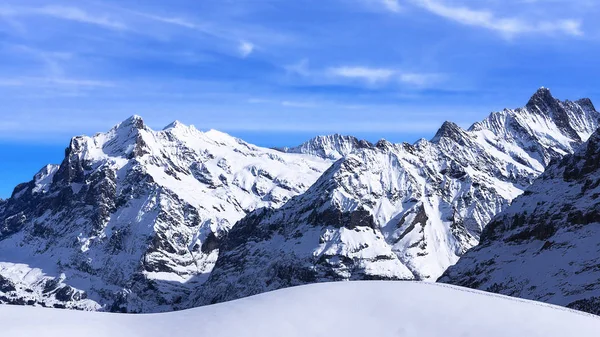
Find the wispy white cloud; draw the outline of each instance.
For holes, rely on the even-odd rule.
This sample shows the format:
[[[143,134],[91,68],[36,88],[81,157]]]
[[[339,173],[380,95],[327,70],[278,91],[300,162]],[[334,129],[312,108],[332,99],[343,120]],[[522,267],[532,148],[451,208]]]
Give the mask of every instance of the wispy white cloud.
[[[0,87],[19,87],[24,85],[24,81],[17,79],[0,79]]]
[[[238,50],[242,58],[246,58],[247,57],[254,51],[255,47],[251,42],[245,41],[241,41],[238,47]]]
[[[444,77],[440,74],[407,72],[396,69],[390,68],[374,68],[359,66],[346,66],[327,69],[327,75],[350,79],[356,79],[365,81],[370,84],[376,84],[392,82],[397,82],[420,87],[428,86],[440,82]]]
[[[380,0],[383,6],[388,10],[394,12],[400,12],[402,8],[398,0]]]
[[[27,16],[34,15],[52,17],[58,19],[66,20],[95,25],[110,29],[123,30],[129,28],[123,23],[113,19],[105,15],[92,14],[82,9],[75,7],[60,6],[54,5],[48,5],[50,6],[36,7],[0,7],[0,16],[10,17]]]
[[[197,22],[190,19],[177,16],[167,16],[133,10],[128,8],[110,6],[115,10],[127,13],[145,19],[182,28],[195,30],[207,35],[225,39],[230,39],[230,37],[207,24]]]
[[[122,7],[110,6],[112,9],[140,17],[149,20],[178,27],[197,31],[202,33],[202,34],[226,41],[232,44],[236,44],[237,51],[242,58],[248,57],[255,49],[255,44],[241,38],[241,34],[226,29],[220,25],[217,25],[206,22],[201,22],[188,18],[169,15],[162,15],[134,10]]]
[[[498,32],[508,37],[521,34],[530,33],[559,33],[574,36],[579,36],[584,35],[581,25],[581,21],[573,19],[562,19],[543,21],[537,21],[527,20],[516,17],[502,17],[490,10],[486,9],[473,9],[465,6],[455,5],[451,5],[439,0],[412,0],[411,2],[438,16],[466,25],[484,28]]]
[[[271,103],[275,102],[275,101],[271,99],[257,98],[251,98],[246,101],[251,104],[256,104]]]
[[[149,13],[142,12],[136,11],[120,8],[120,9],[136,15],[142,17],[152,20],[160,22],[174,25],[186,28],[199,30],[203,30],[206,28],[197,23],[180,17],[161,16]]]
[[[78,78],[52,77],[20,77],[18,78],[6,78],[4,79],[0,78],[0,87],[53,87],[60,86],[74,88],[108,88],[117,86],[114,82]]]
[[[128,28],[125,24],[105,16],[93,15],[81,9],[73,7],[57,6],[47,6],[36,9],[35,12],[46,15],[62,19],[75,21],[102,26],[108,28],[119,29],[119,30]]]
[[[283,101],[282,100],[281,105],[285,107],[300,108],[313,108],[317,107],[317,104],[313,102],[295,101]]]
[[[373,68],[358,66],[344,66],[342,67],[337,67],[328,69],[327,73],[333,76],[354,79],[366,80],[367,82],[374,83],[383,81],[387,81],[397,72],[393,69],[381,68]]]
[[[307,101],[277,100],[273,99],[255,98],[250,98],[247,102],[251,104],[272,104],[279,105],[284,107],[299,108],[313,108],[317,107],[321,105],[313,101]]]
[[[295,63],[284,66],[285,71],[291,74],[293,74],[303,76],[309,76],[311,73],[309,65],[309,60],[307,59],[303,59]]]
[[[367,7],[372,10],[381,11],[389,11],[395,13],[400,13],[403,9],[400,3],[400,0],[356,0],[362,4],[362,5]]]
[[[399,77],[400,81],[404,83],[413,85],[418,86],[427,86],[442,81],[444,76],[440,74],[432,74],[410,73],[402,73]]]
[[[7,48],[16,53],[18,53],[32,57],[38,60],[42,63],[44,67],[44,71],[50,76],[61,76],[65,73],[62,64],[62,63],[70,60],[73,56],[71,53],[65,52],[45,51],[28,46],[24,45],[14,45]]]

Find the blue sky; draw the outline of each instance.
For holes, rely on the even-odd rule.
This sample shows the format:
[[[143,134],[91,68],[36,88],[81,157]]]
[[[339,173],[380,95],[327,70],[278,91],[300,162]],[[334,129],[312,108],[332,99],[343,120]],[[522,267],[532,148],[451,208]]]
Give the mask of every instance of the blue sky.
[[[467,126],[492,111],[524,105],[531,94],[540,86],[549,86],[558,98],[598,97],[600,70],[596,59],[599,51],[600,28],[597,22],[600,6],[597,1],[585,0],[177,0],[63,1],[3,0],[0,6],[0,197],[7,197],[17,183],[27,180],[47,162],[59,163],[71,136],[104,131],[132,114],[142,115],[149,126],[159,128],[176,119],[203,129],[215,128],[264,146],[293,145],[318,134],[334,133],[353,134],[373,141],[383,138],[399,142],[431,137],[445,119]]]

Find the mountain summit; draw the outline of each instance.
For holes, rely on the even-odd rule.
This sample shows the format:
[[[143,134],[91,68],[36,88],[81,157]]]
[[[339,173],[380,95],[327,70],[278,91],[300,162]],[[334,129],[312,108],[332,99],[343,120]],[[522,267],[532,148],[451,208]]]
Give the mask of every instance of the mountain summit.
[[[299,153],[317,156],[325,159],[336,160],[346,156],[347,155],[358,149],[373,147],[373,145],[369,142],[364,140],[360,140],[352,136],[345,136],[337,134],[334,135],[320,136],[314,138],[296,147],[290,147],[278,148],[278,150],[289,153]]]
[[[542,173],[548,163],[574,151],[597,127],[600,114],[576,103],[555,101],[552,105],[537,105],[535,111],[527,108],[497,112],[465,131],[452,122],[445,122],[431,142],[422,140],[414,144],[391,144],[355,149],[327,170],[308,191],[292,199],[279,209],[260,209],[250,214],[235,225],[224,239],[215,268],[196,296],[196,304],[206,304],[224,301],[289,286],[322,281],[367,279],[422,280],[434,281],[469,249],[476,245],[486,224],[501,211]],[[576,119],[565,121],[572,127],[568,131],[555,118],[558,107]],[[542,89],[535,94],[548,98],[549,91]]]
[[[279,207],[292,197],[305,191],[332,162],[315,157],[283,153],[255,146],[218,131],[202,132],[177,122],[161,131],[154,131],[145,125],[141,117],[132,116],[106,132],[91,137],[81,136],[72,139],[61,164],[45,166],[31,182],[17,186],[11,198],[0,203],[0,302],[19,303],[36,303],[40,305],[86,309],[137,312],[172,310],[181,306],[182,299],[196,286],[205,280],[217,259],[220,240],[235,223],[257,207]]]
[[[465,254],[458,263],[445,272],[440,281],[513,296],[556,304],[600,315],[600,271],[597,260],[600,253],[600,205],[597,200],[600,193],[600,131],[596,131],[578,151],[551,165],[547,170],[527,191],[524,195],[516,199],[508,209],[496,217],[485,229],[479,245]]]

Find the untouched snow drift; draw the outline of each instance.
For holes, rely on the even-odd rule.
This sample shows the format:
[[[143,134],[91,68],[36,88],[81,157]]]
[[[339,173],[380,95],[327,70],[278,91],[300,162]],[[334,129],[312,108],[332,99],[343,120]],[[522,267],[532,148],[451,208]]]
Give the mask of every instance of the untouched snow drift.
[[[557,307],[454,287],[412,282],[371,282],[345,282],[313,285],[290,288],[230,302],[172,313],[140,315],[124,315],[12,306],[0,306],[0,325],[3,336],[20,337],[40,336],[51,337],[154,337],[175,336],[248,337],[252,336],[271,337],[363,337],[367,336],[388,337],[501,337],[514,336],[533,337],[596,336],[600,328],[600,318]]]

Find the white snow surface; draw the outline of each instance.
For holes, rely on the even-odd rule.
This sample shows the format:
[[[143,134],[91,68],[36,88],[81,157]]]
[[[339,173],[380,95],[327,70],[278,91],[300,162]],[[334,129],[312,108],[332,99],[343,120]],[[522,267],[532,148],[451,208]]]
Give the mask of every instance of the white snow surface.
[[[307,154],[327,159],[337,160],[342,158],[361,148],[368,147],[371,145],[368,141],[360,140],[352,136],[345,136],[338,134],[334,134],[332,135],[318,136],[296,147],[288,147],[280,148],[281,152]]]
[[[523,336],[532,337],[597,336],[600,326],[599,317],[548,305],[449,286],[411,282],[363,281],[308,285],[276,291],[225,303],[171,313],[130,315],[72,311],[15,306],[0,306],[0,324],[3,336],[20,337],[42,336],[49,337],[155,337],[174,336],[249,337],[253,336],[268,337],[362,337],[366,336],[391,337],[492,337]]]

